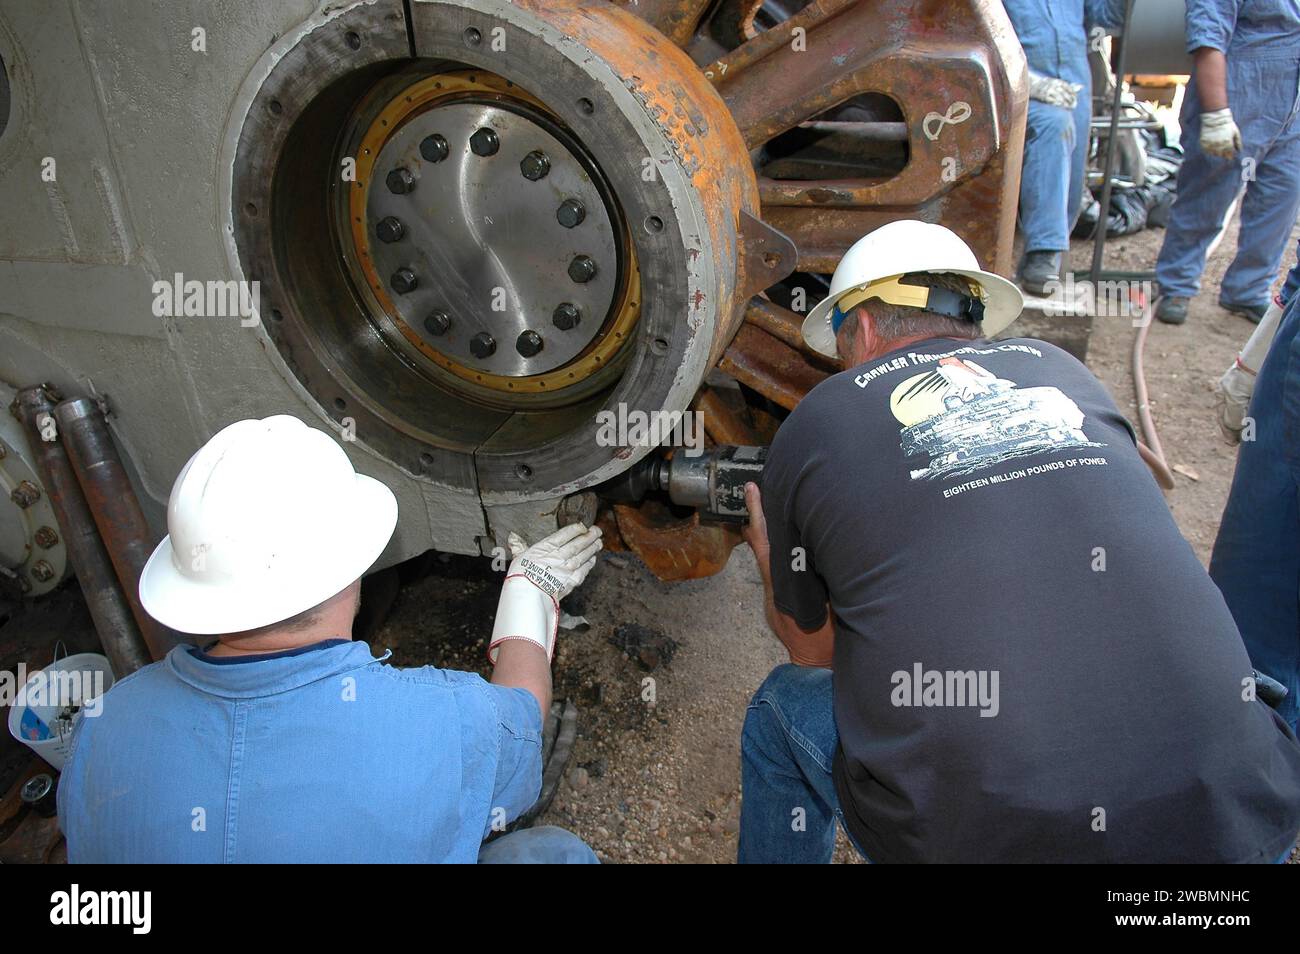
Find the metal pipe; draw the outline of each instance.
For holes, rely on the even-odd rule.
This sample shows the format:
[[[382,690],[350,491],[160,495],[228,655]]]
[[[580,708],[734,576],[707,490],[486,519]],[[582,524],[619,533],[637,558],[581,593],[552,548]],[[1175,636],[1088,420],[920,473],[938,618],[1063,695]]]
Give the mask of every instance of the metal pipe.
[[[55,405],[42,386],[21,390],[16,397],[13,410],[22,424],[48,498],[59,522],[65,546],[97,633],[115,676],[119,679],[150,663],[149,651],[133,618],[64,447],[58,438],[54,415]]]
[[[1115,127],[1121,130],[1130,130],[1134,129],[1147,130],[1157,130],[1163,128],[1163,124],[1158,120],[1124,120]],[[1089,122],[1091,128],[1111,127],[1110,120],[1095,118]]]
[[[159,660],[180,641],[172,631],[149,616],[140,602],[138,591],[141,573],[153,550],[152,534],[110,434],[100,406],[88,397],[65,400],[54,411],[68,455],[132,613],[153,657]]]
[[[907,122],[883,121],[839,121],[815,120],[799,123],[799,128],[826,134],[842,134],[866,141],[883,142],[906,142],[910,139]]]
[[[1126,41],[1133,10],[1134,0],[1126,0],[1123,24],[1119,38],[1120,46],[1115,68],[1114,89],[1111,106],[1110,129],[1107,145],[1102,192],[1090,273],[1090,279],[1095,286],[1103,266],[1104,248],[1108,228],[1109,208],[1118,143],[1117,133],[1120,120],[1124,75],[1129,45]]]
[[[768,299],[756,296],[751,298],[745,312],[745,321],[758,327],[792,347],[809,351],[802,337],[802,321],[799,315],[774,303]]]

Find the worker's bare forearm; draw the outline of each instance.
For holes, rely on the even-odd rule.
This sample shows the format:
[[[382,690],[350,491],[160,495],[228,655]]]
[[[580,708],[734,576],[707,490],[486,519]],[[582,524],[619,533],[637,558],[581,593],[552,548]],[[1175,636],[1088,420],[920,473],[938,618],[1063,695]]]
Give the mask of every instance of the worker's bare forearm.
[[[500,645],[496,663],[490,680],[493,685],[525,689],[536,697],[544,721],[550,707],[552,688],[550,662],[545,651],[539,646],[527,640],[514,639],[505,641]]]
[[[833,648],[833,631],[828,610],[825,624],[814,631],[804,630],[790,617],[782,612],[775,606],[769,555],[765,553],[757,557],[757,561],[764,588],[764,614],[769,626],[788,651],[791,662],[797,665],[830,668]]]
[[[1194,62],[1196,90],[1203,113],[1228,108],[1226,69],[1226,58],[1223,52],[1211,47],[1201,47],[1194,51],[1193,56]]]
[[[770,628],[780,636],[779,618],[774,603],[773,588],[770,567],[770,556],[767,551],[756,552],[756,561],[763,587],[764,595],[764,608],[765,618]]]

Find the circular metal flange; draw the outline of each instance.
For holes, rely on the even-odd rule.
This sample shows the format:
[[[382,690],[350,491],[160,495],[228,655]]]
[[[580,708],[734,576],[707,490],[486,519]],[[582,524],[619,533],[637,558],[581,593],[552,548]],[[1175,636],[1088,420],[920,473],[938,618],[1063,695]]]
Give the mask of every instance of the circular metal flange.
[[[619,252],[609,211],[582,164],[535,116],[489,103],[463,100],[433,108],[410,120],[381,147],[376,163],[377,169],[409,167],[416,183],[412,191],[395,196],[375,174],[367,189],[354,189],[352,207],[362,221],[358,245],[377,296],[390,298],[401,321],[415,331],[418,343],[474,370],[501,376],[519,377],[552,371],[574,359],[596,336],[613,305],[617,282]],[[483,359],[470,353],[469,340],[484,331],[503,341],[513,341],[527,330],[542,331],[552,310],[566,299],[597,319],[577,334],[551,337],[533,358],[524,358],[515,349],[503,348]],[[541,151],[552,158],[549,178],[535,188],[522,186],[519,164],[530,152]],[[560,226],[554,212],[567,197],[575,197],[593,211],[581,232]],[[406,226],[404,240],[372,248],[368,239],[380,220],[394,216]],[[419,142],[436,133],[445,136],[452,148],[447,159],[431,165],[419,160]],[[381,279],[401,268],[411,268],[420,281],[416,289],[399,297],[389,295]],[[498,151],[484,158],[470,149],[469,138],[481,130],[493,130],[501,142]],[[591,279],[578,284],[565,271],[581,255],[602,263]],[[436,311],[450,315],[449,328],[438,336],[425,336],[418,332],[425,316]]]
[[[598,168],[537,101],[505,80],[488,73],[464,71],[427,77],[396,93],[372,121],[357,146],[357,182],[348,194],[347,220],[353,252],[348,259],[400,338],[414,353],[473,385],[508,394],[556,393],[612,366],[629,338],[638,313],[635,253],[615,201]],[[574,261],[604,262],[590,279],[577,281],[568,273]],[[579,229],[561,224],[561,208],[592,209]],[[575,309],[581,318],[565,329],[550,320],[562,304]],[[387,182],[399,169],[410,177],[412,187],[395,192]],[[414,288],[393,281],[408,274],[415,278]]]
[[[658,32],[612,4],[596,17],[578,0],[426,0],[410,6],[414,61],[406,58],[402,5],[380,1],[331,12],[266,66],[239,126],[231,165],[231,234],[244,278],[260,281],[264,330],[291,377],[335,420],[353,419],[357,441],[414,474],[477,491],[487,504],[501,504],[558,497],[616,475],[652,449],[648,445],[610,446],[597,440],[594,418],[600,411],[682,412],[739,325],[737,220],[758,210],[757,187],[744,143],[722,101],[686,55]],[[374,180],[340,176],[373,122],[398,94],[424,78],[465,70],[486,71],[516,90],[508,98],[536,103],[555,130],[537,122],[579,163],[584,155],[601,172],[613,199],[585,204],[581,229],[602,210],[626,229],[626,285],[612,297],[640,310],[608,366],[556,392],[521,392],[517,382],[541,380],[590,354],[600,335],[573,360],[541,375],[505,376],[507,393],[457,374],[417,346],[403,326],[432,352],[480,375],[473,363],[520,347],[507,330],[493,335],[495,352],[447,354],[434,345],[441,318],[385,309],[373,282],[360,283],[335,237],[355,189],[370,190]],[[541,356],[561,331],[586,335],[601,316],[585,315],[570,329],[553,300],[528,326],[544,338]],[[520,191],[546,186],[570,160],[558,151],[544,176],[525,150],[510,161]],[[484,162],[500,161],[511,144],[498,128],[495,141],[469,150]],[[448,139],[445,159],[435,142],[427,148],[437,165],[464,147]],[[495,108],[522,118],[518,104],[497,102]],[[418,196],[424,177],[408,192],[387,192],[391,197]],[[539,284],[529,294],[545,298],[555,286]],[[409,294],[420,293],[422,276],[408,263],[416,282]],[[602,273],[599,250],[586,252]],[[362,225],[379,227],[367,210]],[[410,138],[417,152],[427,136]]]

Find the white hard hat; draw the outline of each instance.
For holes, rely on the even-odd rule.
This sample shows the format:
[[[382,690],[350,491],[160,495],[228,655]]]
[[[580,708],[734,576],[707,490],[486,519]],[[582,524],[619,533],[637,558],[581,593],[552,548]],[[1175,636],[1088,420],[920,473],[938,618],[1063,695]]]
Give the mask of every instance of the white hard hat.
[[[167,513],[169,534],[157,547],[141,574],[139,593],[145,611],[162,623],[182,633],[218,635],[258,628],[286,620],[334,596],[363,574],[381,554],[396,527],[397,503],[392,491],[378,480],[356,473],[343,449],[331,437],[291,416],[235,422],[219,432],[190,459],[174,482]]]
[[[913,220],[900,220],[883,225],[854,243],[843,256],[833,275],[829,294],[809,312],[802,329],[803,338],[810,348],[829,357],[836,357],[835,331],[832,327],[832,313],[840,300],[856,292],[869,291],[868,286],[914,272],[942,272],[965,276],[973,281],[983,294],[984,313],[980,328],[981,336],[991,337],[1004,329],[1018,317],[1023,307],[1022,293],[1013,283],[997,275],[980,269],[975,254],[962,239],[945,226]]]

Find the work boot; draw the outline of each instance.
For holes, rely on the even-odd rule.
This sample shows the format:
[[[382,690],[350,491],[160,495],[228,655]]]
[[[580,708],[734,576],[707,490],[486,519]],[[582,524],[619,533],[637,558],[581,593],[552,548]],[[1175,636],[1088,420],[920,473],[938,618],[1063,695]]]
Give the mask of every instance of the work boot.
[[[1039,251],[1026,251],[1020,270],[1019,283],[1023,289],[1033,295],[1042,296],[1047,294],[1047,284],[1060,281],[1060,269],[1061,253],[1057,251]]]
[[[1155,313],[1157,319],[1164,323],[1178,325],[1185,323],[1187,317],[1189,298],[1185,296],[1162,295],[1158,301]]]
[[[1253,324],[1258,324],[1268,309],[1267,303],[1255,305],[1232,303],[1219,299],[1219,305],[1227,311],[1244,317]]]

